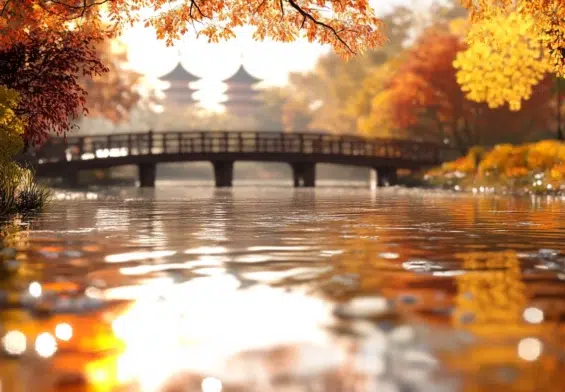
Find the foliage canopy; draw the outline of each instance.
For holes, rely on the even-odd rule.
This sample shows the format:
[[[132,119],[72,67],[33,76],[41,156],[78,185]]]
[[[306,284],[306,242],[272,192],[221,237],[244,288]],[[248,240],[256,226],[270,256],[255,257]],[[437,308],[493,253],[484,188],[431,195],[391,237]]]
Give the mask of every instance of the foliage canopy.
[[[511,110],[517,111],[521,109],[522,100],[526,100],[531,97],[534,86],[539,83],[552,68],[548,58],[549,54],[542,51],[542,42],[535,33],[534,28],[536,21],[530,16],[514,12],[509,15],[496,15],[489,19],[481,20],[472,25],[467,36],[468,49],[458,54],[454,65],[458,70],[457,79],[470,100],[478,102],[486,102],[492,108],[498,108],[508,103]]]
[[[303,33],[308,40],[332,45],[338,53],[346,57],[363,52],[367,49],[384,43],[383,24],[369,5],[369,0],[333,0],[329,2],[322,0],[265,0],[259,1],[237,0],[181,0],[172,2],[168,0],[69,0],[61,1],[41,0],[5,0],[0,12],[0,22],[1,44],[9,46],[31,38],[30,34],[47,30],[62,31],[72,28],[97,35],[116,33],[121,27],[140,21],[155,28],[158,36],[171,44],[192,28],[213,42],[235,36],[234,28],[249,25],[255,27],[254,38],[259,39],[269,38],[284,42],[293,41]]]

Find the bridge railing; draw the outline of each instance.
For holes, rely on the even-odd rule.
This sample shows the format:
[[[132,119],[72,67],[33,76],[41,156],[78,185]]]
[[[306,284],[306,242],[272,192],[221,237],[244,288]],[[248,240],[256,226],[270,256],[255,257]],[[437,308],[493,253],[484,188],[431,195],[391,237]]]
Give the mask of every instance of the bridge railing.
[[[64,143],[63,154],[59,153],[58,158],[51,156],[49,160],[75,160],[98,159],[120,156],[162,154],[197,154],[220,153],[278,153],[315,154],[393,158],[432,164],[438,163],[450,158],[452,150],[433,144],[398,140],[376,139],[364,139],[359,137],[324,134],[265,132],[249,132],[192,131],[188,132],[155,132],[69,137]]]

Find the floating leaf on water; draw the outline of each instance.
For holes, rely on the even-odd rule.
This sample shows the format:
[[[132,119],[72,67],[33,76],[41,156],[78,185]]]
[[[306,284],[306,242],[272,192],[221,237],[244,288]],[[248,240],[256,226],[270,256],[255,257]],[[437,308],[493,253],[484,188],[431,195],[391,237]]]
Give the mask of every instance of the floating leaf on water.
[[[433,367],[437,366],[438,362],[436,358],[435,358],[430,354],[424,351],[416,350],[408,350],[403,354],[403,359],[411,363],[413,367],[414,364],[422,365],[428,367]]]
[[[445,269],[441,265],[425,260],[410,260],[402,263],[403,268],[406,270],[418,273],[427,273],[435,271],[439,271]]]
[[[359,275],[357,274],[345,274],[341,275],[336,275],[331,278],[332,281],[349,287],[354,287],[358,285],[359,283]]]
[[[466,312],[462,314],[461,313],[459,320],[460,318],[460,322],[464,324],[469,324],[475,321],[475,314],[470,312]]]
[[[336,316],[347,318],[368,318],[381,316],[390,312],[391,308],[389,303],[384,297],[358,297],[336,307],[335,312]]]
[[[64,251],[63,254],[64,256],[73,258],[80,257],[84,254],[80,251],[74,250],[66,250],[68,251]]]
[[[538,255],[543,258],[547,258],[551,259],[556,258],[559,254],[560,253],[558,250],[548,249],[541,249],[538,251]]]
[[[465,271],[461,270],[453,270],[449,271],[433,271],[432,274],[433,276],[442,277],[448,277],[459,276],[465,274]]]
[[[389,337],[392,342],[400,344],[406,344],[412,341],[415,337],[415,333],[414,328],[408,325],[404,325],[395,328],[389,333]]]
[[[55,252],[49,251],[40,250],[39,252],[43,257],[51,259],[58,258],[59,256],[59,252]]]
[[[416,296],[408,294],[403,294],[398,297],[398,301],[402,302],[402,303],[411,305],[416,303],[418,302],[418,298]]]

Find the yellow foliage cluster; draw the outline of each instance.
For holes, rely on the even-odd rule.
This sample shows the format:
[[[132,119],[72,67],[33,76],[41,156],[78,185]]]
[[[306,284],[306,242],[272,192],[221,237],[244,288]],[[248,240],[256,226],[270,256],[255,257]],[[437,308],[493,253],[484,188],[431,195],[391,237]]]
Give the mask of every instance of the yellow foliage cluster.
[[[494,185],[528,184],[551,185],[548,189],[557,189],[565,184],[565,143],[552,140],[547,140],[540,142],[515,146],[508,144],[497,145],[491,150],[487,152],[474,148],[466,156],[445,164],[427,173],[428,178],[440,183],[456,178],[462,181],[470,180],[472,185],[485,182]],[[465,175],[459,175],[455,173],[462,173]]]
[[[462,5],[469,9],[471,13],[471,19],[475,22],[494,20],[513,12],[518,14],[523,17],[534,21],[533,28],[533,33],[544,43],[543,47],[545,52],[549,55],[554,72],[558,73],[561,76],[565,76],[565,60],[562,49],[564,48],[565,38],[564,34],[565,30],[565,2],[562,0],[461,0]]]
[[[565,144],[557,141],[543,141],[536,143],[517,146],[507,145],[501,145],[497,146],[487,154],[479,166],[479,174],[487,175],[491,173],[508,177],[520,177],[532,173],[550,172],[556,167],[565,163]]]
[[[15,189],[18,187],[21,177],[25,174],[23,169],[12,160],[13,156],[20,152],[23,146],[23,141],[22,136],[24,132],[25,122],[14,112],[19,103],[19,95],[13,90],[9,89],[4,86],[0,86],[0,147],[0,186],[0,193],[4,193],[9,189]]]
[[[457,80],[468,99],[478,102],[487,102],[490,108],[498,108],[508,103],[511,110],[516,111],[520,110],[522,101],[531,98],[532,88],[541,81],[552,68],[549,58],[549,54],[545,53],[542,47],[542,42],[535,26],[536,21],[533,17],[516,12],[512,12],[508,15],[498,15],[476,22],[470,29],[467,37],[468,49],[458,54],[453,66],[457,69]]]
[[[21,150],[23,146],[22,136],[24,132],[25,122],[14,112],[19,103],[19,97],[18,93],[3,86],[0,86],[0,147],[0,167],[11,160],[11,158]]]
[[[516,146],[505,144],[496,146],[484,159],[480,164],[478,172],[482,175],[502,175],[511,178],[515,178],[523,176],[529,173],[527,166],[527,150],[526,146]]]

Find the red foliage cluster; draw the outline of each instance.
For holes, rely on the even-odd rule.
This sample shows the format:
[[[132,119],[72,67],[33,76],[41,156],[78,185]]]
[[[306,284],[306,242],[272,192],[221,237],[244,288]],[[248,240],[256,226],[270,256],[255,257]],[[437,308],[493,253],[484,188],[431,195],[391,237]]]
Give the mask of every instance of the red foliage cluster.
[[[33,145],[43,142],[51,132],[62,136],[77,126],[73,122],[82,113],[86,113],[86,92],[79,84],[78,77],[99,75],[109,70],[101,62],[95,49],[98,39],[74,32],[69,31],[50,36],[44,36],[28,42],[13,45],[0,51],[0,84],[18,91],[22,99],[17,112],[28,120],[28,124],[24,137],[26,142]]]

